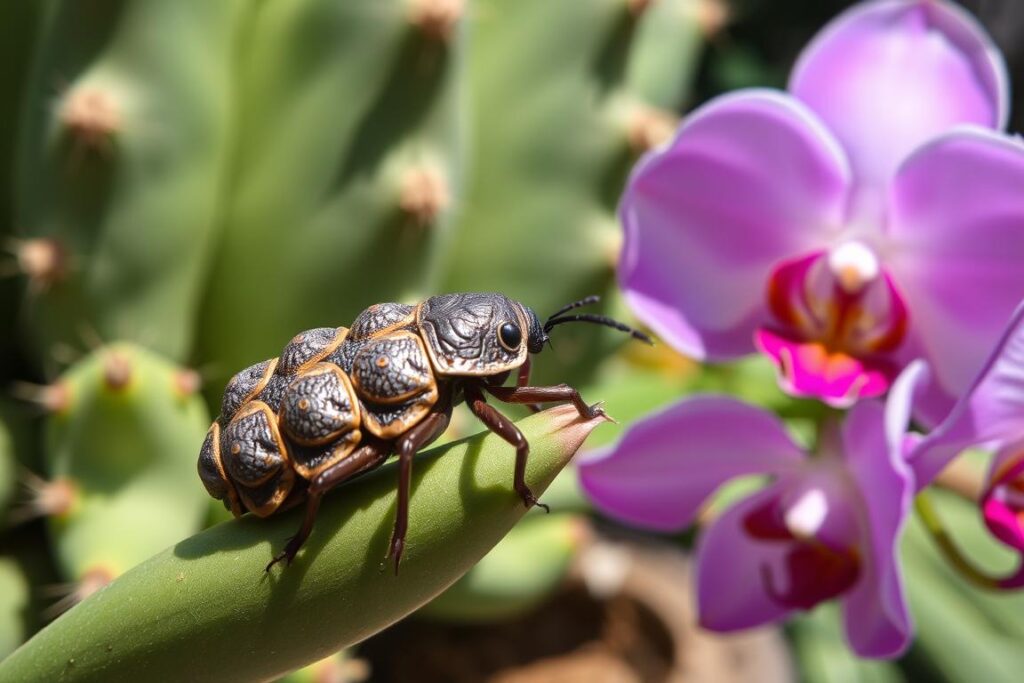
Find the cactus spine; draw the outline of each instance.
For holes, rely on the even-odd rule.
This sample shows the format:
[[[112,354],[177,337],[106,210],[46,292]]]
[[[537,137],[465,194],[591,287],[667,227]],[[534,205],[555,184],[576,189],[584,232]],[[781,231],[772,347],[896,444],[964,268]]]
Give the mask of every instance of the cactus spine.
[[[46,458],[49,479],[65,486],[64,504],[50,522],[60,565],[69,578],[87,585],[101,585],[149,556],[199,530],[207,510],[206,495],[195,479],[194,450],[205,434],[208,416],[189,374],[163,358],[134,345],[118,344],[101,349],[74,366],[59,380],[67,395],[65,406],[48,418]]]
[[[67,259],[52,259],[68,267],[34,274],[39,295],[25,305],[45,354],[59,341],[79,346],[83,327],[94,329],[104,338],[132,338],[180,361],[189,351],[226,164],[229,108],[229,78],[237,15],[243,5],[237,0],[98,0],[86,3],[67,0],[56,3],[43,35],[27,100],[18,170],[19,208],[18,227],[29,244],[50,246]]]
[[[241,367],[274,354],[293,330],[346,323],[371,302],[418,299],[430,292],[461,184],[459,97],[464,44],[460,3],[395,0],[300,0],[289,3],[262,3],[249,31],[239,84],[240,136],[233,183],[202,328],[203,355],[228,369]]]

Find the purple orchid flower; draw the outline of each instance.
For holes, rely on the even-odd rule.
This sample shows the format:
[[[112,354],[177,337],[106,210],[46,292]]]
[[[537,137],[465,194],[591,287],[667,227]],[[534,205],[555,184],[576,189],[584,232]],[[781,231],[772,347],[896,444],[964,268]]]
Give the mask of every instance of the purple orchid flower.
[[[645,156],[634,170],[620,206],[626,239],[619,266],[620,283],[635,313],[677,350],[700,359],[728,360],[760,349],[777,365],[783,389],[842,407],[885,392],[909,361],[921,357],[931,361],[935,376],[918,404],[919,416],[932,425],[946,413],[979,367],[1024,288],[1024,144],[997,132],[1005,125],[1009,95],[1002,56],[969,13],[943,0],[879,0],[856,5],[827,26],[805,49],[791,76],[788,93],[749,89],[717,98],[691,114],[668,145]]]
[[[1015,588],[1024,586],[1024,305],[1014,314],[1001,339],[969,389],[960,399],[946,418],[931,432],[910,447],[907,459],[916,476],[918,489],[923,488],[954,458],[966,449],[975,446],[987,446],[996,449],[986,477],[980,504],[985,523],[995,537],[1022,555],[1021,568],[1005,578],[992,581],[998,587]]]
[[[775,415],[730,398],[704,396],[685,400],[631,426],[616,446],[580,461],[579,476],[587,496],[606,514],[636,526],[665,531],[679,530],[693,523],[704,502],[727,480],[748,475],[770,475],[769,485],[722,513],[700,537],[696,553],[699,621],[704,628],[730,632],[768,623],[834,598],[842,600],[847,637],[854,651],[865,657],[892,657],[905,650],[913,631],[904,598],[896,554],[898,541],[915,487],[901,450],[910,413],[910,391],[924,367],[912,364],[894,386],[885,408],[877,401],[864,401],[853,408],[839,431],[823,441],[816,457],[811,457],[790,438]]]

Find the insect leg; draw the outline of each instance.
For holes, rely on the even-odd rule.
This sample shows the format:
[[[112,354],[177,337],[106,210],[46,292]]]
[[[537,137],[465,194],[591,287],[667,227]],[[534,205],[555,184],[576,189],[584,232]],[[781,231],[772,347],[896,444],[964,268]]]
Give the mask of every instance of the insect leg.
[[[578,390],[566,384],[561,384],[548,387],[532,387],[528,386],[506,387],[497,387],[485,386],[486,390],[499,400],[510,403],[546,403],[560,401],[569,401],[575,406],[581,416],[590,419],[604,414],[603,409],[597,404],[590,406],[584,402]]]
[[[311,533],[317,514],[322,496],[331,489],[354,476],[384,462],[389,454],[376,444],[367,444],[357,449],[344,459],[320,473],[310,483],[307,492],[305,515],[299,531],[289,539],[283,551],[277,554],[266,567],[268,573],[273,565],[283,560],[289,565]]]
[[[399,484],[395,523],[386,559],[394,558],[395,572],[397,576],[400,559],[404,548],[408,522],[408,510],[413,460],[416,452],[442,434],[447,428],[450,418],[450,412],[436,412],[427,416],[424,420],[398,439],[396,447],[399,457]]]
[[[520,367],[518,372],[516,385],[518,389],[529,386],[529,381],[531,369],[531,357],[527,354],[525,361]],[[541,411],[541,406],[536,403],[529,403],[525,405],[531,412],[535,413]]]
[[[467,383],[464,388],[467,402],[471,411],[493,432],[508,442],[516,448],[516,456],[514,476],[514,487],[528,508],[537,505],[550,512],[549,507],[538,501],[525,481],[525,470],[529,453],[529,444],[522,433],[514,423],[494,408],[488,404],[478,385]]]

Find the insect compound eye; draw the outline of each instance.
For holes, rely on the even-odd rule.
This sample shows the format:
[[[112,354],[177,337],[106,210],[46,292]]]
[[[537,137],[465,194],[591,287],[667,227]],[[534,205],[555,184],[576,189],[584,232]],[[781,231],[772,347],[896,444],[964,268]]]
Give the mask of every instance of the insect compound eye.
[[[498,337],[502,347],[511,352],[517,351],[522,339],[522,334],[519,326],[511,322],[505,322],[500,327],[498,331]]]

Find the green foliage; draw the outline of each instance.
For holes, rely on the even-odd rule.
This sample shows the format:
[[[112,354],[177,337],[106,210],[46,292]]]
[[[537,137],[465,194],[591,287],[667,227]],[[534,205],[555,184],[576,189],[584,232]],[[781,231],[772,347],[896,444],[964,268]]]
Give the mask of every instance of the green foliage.
[[[0,558],[0,660],[2,660],[22,643],[27,633],[26,623],[30,599],[30,590],[28,582],[24,574],[15,562],[7,558]]]
[[[507,442],[489,433],[443,447],[418,457],[413,476],[409,537],[398,577],[384,558],[393,523],[396,499],[394,466],[378,470],[324,500],[313,535],[293,565],[264,574],[264,566],[299,524],[301,509],[263,520],[248,517],[218,525],[175,545],[128,572],[47,627],[0,665],[0,680],[135,681],[159,671],[163,680],[216,681],[223,683],[269,679],[354,644],[418,608],[454,582],[490,550],[527,511],[511,487],[513,455]],[[524,419],[519,425],[533,447],[525,478],[536,493],[542,493],[601,419],[581,422],[574,408],[565,405]]]
[[[195,478],[197,444],[201,444],[210,421],[204,405],[189,383],[189,376],[168,361],[135,345],[118,344],[100,350],[73,366],[55,386],[64,397],[62,406],[47,419],[46,473],[52,484],[63,485],[67,504],[50,519],[58,558],[68,578],[80,580],[88,576],[116,576],[154,553],[198,530],[207,510],[207,495]]]
[[[0,525],[3,523],[16,490],[16,461],[14,456],[11,438],[4,421],[0,419]]]
[[[23,237],[52,239],[59,256],[34,276],[38,293],[25,307],[39,341],[37,354],[46,358],[58,341],[79,346],[83,328],[96,330],[105,339],[123,338],[142,342],[180,361],[189,353],[225,175],[230,129],[229,77],[241,0],[97,0],[86,3],[69,0],[58,2],[42,36],[25,107],[18,172],[18,227]]]
[[[449,35],[436,35],[412,22],[409,3],[374,0],[301,0],[287,3],[262,3],[249,19],[237,75],[237,144],[230,188],[225,196],[221,244],[213,269],[199,340],[203,355],[226,368],[239,368],[275,354],[290,336],[310,327],[346,324],[373,302],[420,299],[436,290],[437,260],[444,246],[462,181],[462,82],[466,45],[461,23],[453,25]]]
[[[446,591],[422,608],[417,614],[428,618],[459,622],[487,622],[507,619],[526,613],[551,595],[564,582],[571,562],[579,546],[586,522],[578,516],[565,514],[529,515],[474,567]]]

